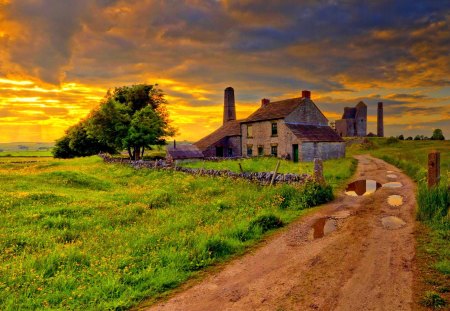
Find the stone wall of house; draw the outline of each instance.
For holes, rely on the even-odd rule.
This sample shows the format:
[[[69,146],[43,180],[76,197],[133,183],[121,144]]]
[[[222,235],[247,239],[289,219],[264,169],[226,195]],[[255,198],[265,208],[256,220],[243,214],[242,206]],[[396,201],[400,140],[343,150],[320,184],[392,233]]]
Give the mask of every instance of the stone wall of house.
[[[289,151],[287,147],[291,140],[288,136],[292,133],[286,126],[282,119],[277,119],[279,120],[257,122],[241,124],[242,142],[242,155],[247,157],[247,147],[251,147],[252,149],[253,156],[258,156],[258,148],[263,147],[263,155],[267,156],[271,154],[271,146],[277,146],[278,157],[283,157],[292,152],[292,150]],[[277,123],[277,136],[272,136],[272,123]],[[253,135],[252,137],[248,137],[247,130],[251,124]]]
[[[310,100],[306,99],[302,105],[301,105],[285,118],[285,123],[296,123],[300,122],[305,124],[318,125],[328,125],[328,120],[321,112],[315,104]]]
[[[333,159],[338,158],[345,157],[345,142],[304,142],[302,144],[300,156],[302,161],[312,161],[316,158],[320,158],[323,160]]]

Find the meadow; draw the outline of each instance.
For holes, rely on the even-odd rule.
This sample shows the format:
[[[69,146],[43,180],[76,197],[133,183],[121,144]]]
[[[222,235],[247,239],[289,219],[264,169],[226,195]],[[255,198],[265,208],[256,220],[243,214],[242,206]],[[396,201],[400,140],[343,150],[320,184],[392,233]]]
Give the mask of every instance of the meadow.
[[[97,156],[85,158],[65,160],[37,158],[8,158],[0,163],[0,310],[39,309],[66,309],[89,310],[125,309],[137,304],[144,299],[153,298],[163,295],[206,267],[242,253],[271,230],[286,225],[308,211],[304,208],[322,203],[332,198],[331,188],[324,188],[309,184],[301,188],[286,186],[265,187],[244,181],[194,176],[172,171],[137,170],[127,166],[106,164]],[[342,162],[344,169],[326,173],[334,179],[335,187],[343,186],[346,178],[353,173],[355,161],[345,158]],[[291,168],[298,172],[307,169],[298,164]],[[287,163],[282,163],[281,170],[286,169]]]

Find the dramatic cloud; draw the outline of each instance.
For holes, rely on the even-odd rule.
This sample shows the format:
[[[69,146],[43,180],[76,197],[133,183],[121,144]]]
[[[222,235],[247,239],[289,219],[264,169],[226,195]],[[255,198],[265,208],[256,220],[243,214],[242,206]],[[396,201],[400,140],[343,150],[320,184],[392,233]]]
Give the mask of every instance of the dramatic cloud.
[[[369,131],[375,130],[375,105],[379,100],[385,103],[386,135],[397,135],[403,132],[427,134],[436,124],[450,134],[449,116],[450,96],[450,5],[440,0],[398,1],[305,1],[207,0],[79,0],[70,2],[57,0],[0,0],[0,141],[26,140],[27,135],[34,140],[52,140],[61,135],[66,127],[76,122],[98,103],[109,87],[137,83],[158,83],[168,96],[172,118],[180,129],[179,139],[196,140],[220,125],[224,88],[231,85],[235,88],[238,105],[238,117],[244,117],[257,108],[261,97],[268,97],[273,100],[299,96],[301,89],[311,89],[316,102],[330,119],[340,118],[344,106],[353,106],[361,99],[369,105]]]

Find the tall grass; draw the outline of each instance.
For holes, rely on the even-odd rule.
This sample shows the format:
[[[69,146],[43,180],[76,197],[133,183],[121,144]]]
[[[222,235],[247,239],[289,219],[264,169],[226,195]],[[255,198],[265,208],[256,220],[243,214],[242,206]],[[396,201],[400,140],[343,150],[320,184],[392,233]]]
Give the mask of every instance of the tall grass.
[[[311,183],[298,188],[287,186],[263,187],[252,183],[222,178],[200,177],[170,171],[136,170],[127,166],[105,164],[97,156],[79,159],[39,161],[35,163],[0,163],[0,310],[55,309],[104,310],[129,308],[145,298],[156,297],[181,284],[200,269],[240,253],[260,239],[266,232],[289,223],[304,213],[305,209],[332,199],[331,188]]]
[[[432,187],[430,190],[425,182],[421,182],[418,187],[417,200],[418,207],[417,214],[417,219],[423,221],[449,221],[449,214],[450,196],[447,184],[442,184],[438,186]]]

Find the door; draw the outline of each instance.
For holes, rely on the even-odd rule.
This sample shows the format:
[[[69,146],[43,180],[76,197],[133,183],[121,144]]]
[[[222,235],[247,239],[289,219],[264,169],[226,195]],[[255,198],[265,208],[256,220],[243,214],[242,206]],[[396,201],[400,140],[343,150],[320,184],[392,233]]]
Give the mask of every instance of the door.
[[[224,152],[223,147],[216,147],[216,157],[223,157],[224,155],[223,150]]]
[[[298,144],[293,144],[292,146],[293,150],[292,155],[293,153],[293,162],[298,162],[299,160],[299,151]]]

